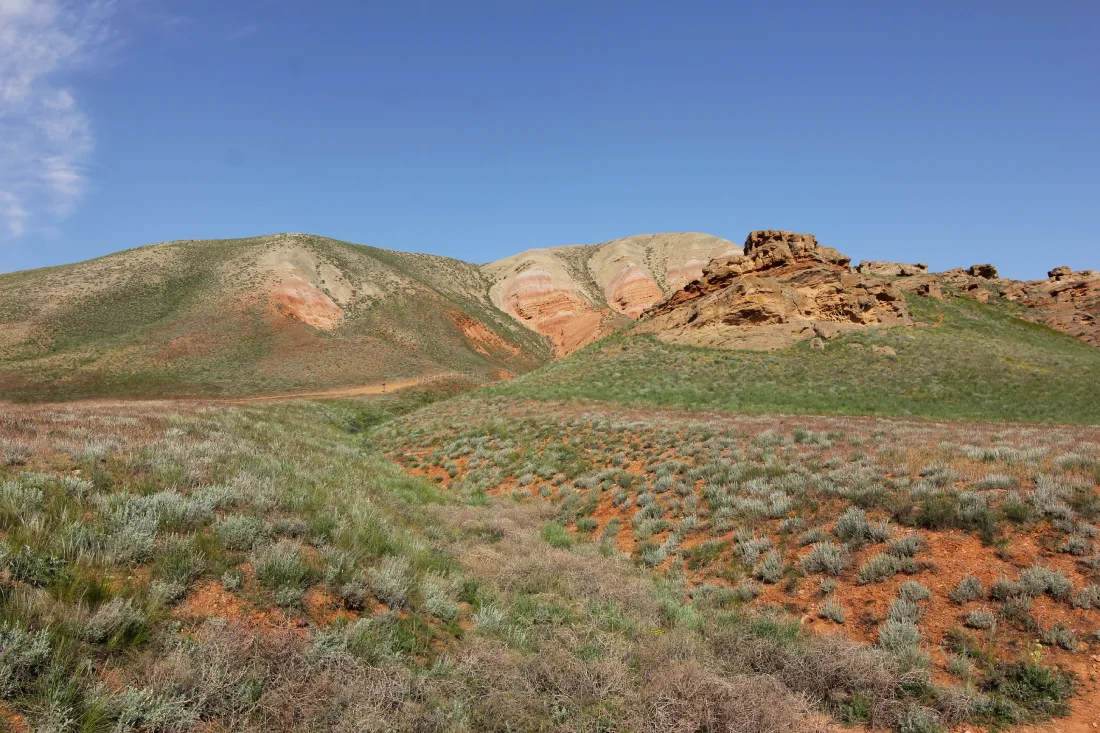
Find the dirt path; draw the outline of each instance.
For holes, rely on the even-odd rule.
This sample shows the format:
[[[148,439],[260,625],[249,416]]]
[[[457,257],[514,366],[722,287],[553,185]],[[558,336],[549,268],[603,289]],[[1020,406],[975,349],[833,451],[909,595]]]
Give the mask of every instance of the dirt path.
[[[245,404],[294,399],[334,398],[344,398],[388,393],[412,386],[447,380],[468,378],[463,374],[450,373],[409,379],[381,382],[375,384],[344,387],[313,391],[288,392],[242,397],[226,397],[204,396],[180,397],[120,398],[100,397],[53,402],[33,403],[39,405],[96,405],[126,403],[190,403]],[[12,405],[17,403],[9,403],[0,398],[0,405]]]
[[[445,374],[435,376],[385,382],[370,385],[336,388],[318,391],[298,392],[292,392],[237,398],[227,398],[201,401],[212,401],[236,404],[240,404],[291,399],[320,398],[343,398],[388,393],[407,387],[444,380],[463,378],[461,374]]]

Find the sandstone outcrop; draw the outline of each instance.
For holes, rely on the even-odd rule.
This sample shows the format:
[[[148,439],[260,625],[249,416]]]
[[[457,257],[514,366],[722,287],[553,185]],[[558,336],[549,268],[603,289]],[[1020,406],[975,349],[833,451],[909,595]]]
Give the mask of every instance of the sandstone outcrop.
[[[814,326],[827,323],[831,332],[878,326],[910,325],[911,321],[900,292],[891,281],[852,272],[849,258],[831,247],[821,246],[813,235],[771,230],[752,232],[745,241],[744,254],[713,261],[704,271],[702,277],[645,313],[636,331],[656,334],[660,339],[673,343],[728,348],[767,349],[785,347],[800,339],[821,338],[825,330]]]
[[[898,355],[895,349],[890,346],[884,346],[872,345],[870,349],[872,353],[886,357],[890,359],[896,359]]]
[[[355,289],[347,276],[331,264],[323,261],[288,237],[261,257],[258,263],[264,279],[270,282],[272,304],[278,312],[324,331],[333,331],[339,324],[344,315],[344,308],[355,299]],[[364,288],[372,295],[375,291],[371,284],[364,284]]]
[[[896,279],[895,283],[900,291],[941,299],[945,296],[943,287],[947,287],[950,293],[986,303],[1001,297],[1025,306],[1027,310],[1020,313],[1022,318],[1046,325],[1100,347],[1100,274],[1090,270],[1074,271],[1066,265],[1049,270],[1047,279],[1024,282],[1000,278],[994,265],[975,265],[965,270],[958,268],[938,273]]]
[[[323,331],[333,331],[343,316],[343,310],[334,302],[332,298],[319,288],[297,275],[288,275],[278,284],[272,297],[276,308],[284,314]]]
[[[1095,346],[1100,346],[1100,273],[1090,270],[1074,272],[1068,267],[1063,266],[1051,270],[1047,280],[1010,283],[1002,292],[1006,298],[1027,307],[1026,317],[1081,339]]]
[[[742,248],[727,240],[695,233],[641,235],[598,244],[533,250],[479,267],[489,284],[491,302],[526,327],[549,338],[558,357],[566,355],[642,318],[639,330],[653,332],[671,342],[739,348],[777,348],[802,339],[821,338],[824,344],[843,331],[870,325],[906,324],[909,319],[900,292],[938,299],[956,295],[987,303],[1007,298],[1027,307],[1021,315],[1100,346],[1099,276],[1090,271],[1075,272],[1064,266],[1051,269],[1046,280],[1024,283],[1002,278],[993,264],[978,264],[931,274],[926,264],[888,261],[862,261],[853,268],[848,257],[819,243],[812,235],[764,229],[750,234]],[[328,284],[322,290],[334,298],[330,306],[323,297],[283,303],[285,311],[324,329],[338,322],[346,300]]]
[[[930,297],[938,300],[943,299],[944,295],[941,282],[937,275],[927,274],[905,278],[897,281],[896,286],[900,291]]]
[[[991,264],[976,264],[967,269],[966,273],[972,277],[977,277],[985,279],[997,279],[999,275],[996,267]]]
[[[928,265],[923,263],[913,264],[901,263],[886,261],[867,261],[863,260],[855,268],[858,273],[868,275],[873,275],[885,277],[910,277],[928,274]]]

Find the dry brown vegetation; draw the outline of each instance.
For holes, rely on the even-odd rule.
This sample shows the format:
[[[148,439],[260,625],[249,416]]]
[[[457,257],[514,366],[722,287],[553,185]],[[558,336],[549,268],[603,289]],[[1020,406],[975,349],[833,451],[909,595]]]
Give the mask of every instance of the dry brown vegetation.
[[[0,407],[0,530],[5,541],[0,588],[0,692],[11,721],[44,730],[87,730],[728,731],[823,731],[850,724],[914,733],[1059,721],[1069,731],[1097,717],[1100,638],[1100,428],[887,419],[709,414],[472,395],[413,410],[439,394],[411,392],[363,402],[289,402],[242,406],[176,403],[107,403]]]
[[[845,711],[844,693],[871,701],[858,713],[881,724],[898,724],[916,705],[900,688],[896,665],[887,655],[834,639],[823,645],[781,615],[744,616],[688,601],[682,589],[597,548],[561,547],[544,529],[555,508],[547,503],[472,505],[401,471],[363,445],[363,427],[379,416],[370,406],[304,403],[238,409],[220,405],[110,404],[3,408],[1,413],[0,528],[6,541],[0,590],[0,693],[16,722],[42,730],[615,730],[798,731],[827,729],[824,714]],[[837,666],[837,659],[864,659],[865,664]]]
[[[998,669],[1032,659],[1075,674],[1080,692],[1073,719],[1088,720],[1100,710],[1096,681],[1100,643],[1100,561],[1097,522],[1100,517],[1100,429],[874,419],[682,414],[575,404],[495,399],[459,399],[382,427],[379,437],[395,459],[473,502],[492,497],[546,501],[556,508],[556,522],[572,531],[550,533],[561,544],[588,543],[656,570],[699,602],[792,614],[803,625],[890,651],[907,670],[962,690],[996,691]]]

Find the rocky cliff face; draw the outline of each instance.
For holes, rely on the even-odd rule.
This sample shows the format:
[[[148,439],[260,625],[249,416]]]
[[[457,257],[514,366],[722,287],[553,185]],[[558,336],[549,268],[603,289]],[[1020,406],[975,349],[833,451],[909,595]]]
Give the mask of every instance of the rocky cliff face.
[[[482,266],[482,271],[491,283],[490,296],[494,304],[524,325],[550,339],[558,355],[565,355],[601,338],[638,318],[642,312],[701,275],[704,267],[712,258],[740,254],[741,249],[732,242],[705,234],[676,233],[636,236],[599,244],[533,250]]]
[[[1100,273],[1090,270],[1074,272],[1068,267],[1058,267],[1051,271],[1046,280],[1023,282],[1012,281],[1003,290],[1004,297],[1030,308],[1030,318],[1081,339],[1095,346],[1100,346]]]
[[[716,260],[704,269],[703,275],[662,303],[648,310],[636,331],[652,333],[671,343],[727,348],[769,349],[787,346],[798,340],[839,331],[877,326],[898,326],[912,323],[899,290],[889,281],[851,271],[850,259],[833,248],[821,246],[813,235],[771,230],[751,232],[746,241],[743,254]]]

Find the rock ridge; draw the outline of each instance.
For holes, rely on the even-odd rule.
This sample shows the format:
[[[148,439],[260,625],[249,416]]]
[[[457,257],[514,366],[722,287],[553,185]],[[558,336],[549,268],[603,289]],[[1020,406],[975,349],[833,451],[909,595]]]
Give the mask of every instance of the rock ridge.
[[[723,348],[770,349],[786,347],[797,341],[840,331],[878,326],[896,326],[912,324],[899,289],[890,281],[851,271],[850,258],[833,248],[821,245],[813,235],[780,230],[751,231],[744,244],[744,254],[715,260],[703,270],[702,277],[647,311],[636,330],[672,343]]]

